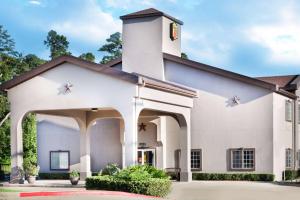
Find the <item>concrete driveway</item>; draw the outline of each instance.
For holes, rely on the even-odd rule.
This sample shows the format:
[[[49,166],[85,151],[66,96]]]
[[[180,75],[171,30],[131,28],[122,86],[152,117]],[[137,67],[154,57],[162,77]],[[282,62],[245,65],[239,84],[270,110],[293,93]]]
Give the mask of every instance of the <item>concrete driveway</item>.
[[[179,182],[173,183],[172,191],[166,199],[175,200],[295,200],[300,199],[300,187],[290,186],[281,186],[271,183],[246,182],[214,181],[195,181],[190,183],[181,183]],[[23,200],[37,199],[41,200],[45,199],[50,200],[54,199],[73,200],[91,200],[95,199],[100,200],[119,200],[128,199],[135,200],[154,199],[152,198],[145,198],[141,196],[127,196],[119,193],[103,194],[91,194],[83,188],[61,188],[19,187],[10,187],[7,189],[17,190],[14,192],[0,192],[0,200],[5,199],[25,199]],[[22,192],[49,191],[82,191],[82,194],[78,194],[62,196],[51,196],[43,197],[39,196],[33,197],[19,197],[20,190]]]
[[[168,197],[169,199],[184,200],[296,200],[300,199],[300,187],[290,186],[281,186],[274,183],[247,182],[236,181],[196,181],[189,183],[183,183],[177,182],[173,184],[172,191]]]

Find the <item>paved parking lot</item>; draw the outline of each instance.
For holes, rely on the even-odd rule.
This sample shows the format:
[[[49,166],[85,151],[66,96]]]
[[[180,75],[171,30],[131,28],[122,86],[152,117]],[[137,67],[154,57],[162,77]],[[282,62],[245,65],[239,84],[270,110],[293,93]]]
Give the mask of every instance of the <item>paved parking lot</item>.
[[[290,186],[281,186],[271,183],[246,182],[214,181],[195,181],[190,183],[181,183],[179,182],[173,183],[172,191],[166,199],[175,200],[295,200],[300,199],[300,187]],[[22,199],[26,200],[35,199],[41,200],[45,199],[49,200],[56,199],[70,200],[76,199],[81,200],[91,200],[95,199],[102,200],[118,200],[129,199],[133,200],[136,199],[140,200],[147,199],[154,199],[152,198],[146,198],[139,196],[127,196],[119,193],[87,194],[85,188],[48,188],[42,187],[10,187],[7,189],[17,190],[14,192],[1,192],[0,196],[0,200],[5,199],[9,200],[12,199]],[[79,194],[63,196],[31,197],[20,197],[19,192],[32,192],[34,191],[83,191],[83,193]]]
[[[296,200],[300,199],[300,187],[290,186],[280,186],[273,183],[246,182],[234,181],[195,181],[190,183],[180,183],[178,182],[173,184],[173,189],[168,198],[172,199],[181,200],[179,199],[186,200],[292,200]]]

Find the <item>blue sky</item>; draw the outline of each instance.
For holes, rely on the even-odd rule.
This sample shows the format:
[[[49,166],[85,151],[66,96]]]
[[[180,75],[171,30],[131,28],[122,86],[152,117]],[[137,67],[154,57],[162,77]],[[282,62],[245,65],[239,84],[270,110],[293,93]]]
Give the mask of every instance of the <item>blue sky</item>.
[[[156,8],[184,21],[182,37],[182,51],[187,53],[190,59],[247,75],[254,76],[296,74],[300,73],[300,1],[294,0],[254,0],[248,1],[240,0],[163,0],[47,0],[1,0],[0,11],[0,22],[15,40],[17,50],[24,54],[33,53],[45,59],[49,59],[49,52],[43,44],[48,31],[52,29],[66,36],[70,43],[70,51],[76,56],[86,52],[93,52],[97,57],[97,62],[103,55],[97,51],[111,33],[121,30],[121,21],[118,16],[150,7]]]

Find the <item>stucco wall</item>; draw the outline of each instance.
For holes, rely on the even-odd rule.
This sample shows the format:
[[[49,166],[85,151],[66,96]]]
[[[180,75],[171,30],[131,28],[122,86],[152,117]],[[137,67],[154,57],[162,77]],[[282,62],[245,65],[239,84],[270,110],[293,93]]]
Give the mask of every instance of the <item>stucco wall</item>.
[[[122,162],[122,148],[120,140],[120,126],[119,119],[97,119],[92,125],[89,130],[89,132],[91,135],[91,170],[94,172],[98,172],[105,167],[108,163],[115,163],[121,166]]]
[[[147,17],[149,18],[128,19],[123,22],[122,37],[123,44],[122,47],[123,51],[122,58],[122,69],[127,72],[134,72],[142,74],[153,77],[159,79],[163,79],[163,69],[162,46],[162,17]]]
[[[8,91],[8,95],[12,106],[12,113],[20,113],[35,110],[67,109],[76,109],[100,107],[111,107],[121,112],[124,109],[128,109],[131,105],[132,99],[136,93],[136,85],[119,79],[90,70],[69,63],[65,63],[57,67],[39,75],[16,86]],[[70,93],[64,94],[64,86],[67,82],[71,83],[73,86]],[[123,101],[118,100],[123,98]],[[117,92],[111,92],[113,91],[119,91]]]
[[[273,117],[274,123],[273,127],[274,131],[274,138],[273,136],[274,148],[273,146],[274,151],[273,155],[274,161],[274,173],[276,176],[276,180],[281,180],[282,173],[285,169],[285,150],[288,148],[293,148],[292,137],[292,122],[289,122],[285,120],[285,103],[288,98],[282,96],[277,94],[273,94],[273,100],[274,108]]]
[[[157,139],[157,126],[153,123],[149,122],[146,120],[139,120],[139,125],[142,123],[144,123],[146,125],[145,129],[147,130],[139,130],[139,126],[138,127],[138,144],[143,143],[147,144],[146,145],[146,147],[152,148],[156,148],[158,146]]]
[[[70,168],[79,170],[80,154],[80,138],[79,129],[76,121],[71,118],[46,115],[38,115],[37,133],[38,149],[38,162],[41,172],[50,172],[50,163],[49,152],[55,150],[66,150],[70,151]],[[91,170],[94,172],[98,172],[109,163],[117,163],[121,167],[122,157],[122,149],[120,139],[120,134],[119,119],[98,119],[90,127],[88,131],[91,136]],[[55,173],[60,171],[51,171]]]
[[[256,152],[256,173],[273,173],[272,158],[273,152],[272,141],[272,101],[272,93],[264,89],[237,81],[219,76],[192,68],[184,67],[178,64],[167,61],[165,61],[165,66],[166,80],[171,81],[195,88],[199,90],[199,98],[194,100],[194,107],[192,111],[191,146],[195,149],[202,149],[203,161],[202,168],[204,172],[228,172],[228,148],[255,148]],[[231,100],[236,94],[240,99],[240,105],[233,105]]]
[[[40,167],[40,172],[50,172],[50,151],[55,151],[59,150],[70,151],[70,169],[79,169],[80,155],[80,148],[79,150],[80,142],[80,138],[79,129],[77,123],[74,119],[65,117],[52,116],[46,115],[37,115],[37,134],[38,156],[38,164]],[[57,172],[66,172],[64,171],[54,171]]]
[[[170,117],[166,117],[166,159],[166,168],[175,168],[175,151],[179,149],[180,149],[180,128],[178,123],[174,118]]]

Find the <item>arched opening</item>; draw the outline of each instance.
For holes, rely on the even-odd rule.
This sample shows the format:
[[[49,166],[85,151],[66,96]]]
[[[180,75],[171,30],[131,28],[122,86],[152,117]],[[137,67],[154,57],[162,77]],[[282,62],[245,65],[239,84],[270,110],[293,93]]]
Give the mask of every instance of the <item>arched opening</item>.
[[[109,164],[116,164],[120,167],[122,167],[122,146],[124,142],[124,121],[122,116],[120,112],[113,108],[104,108],[100,109],[95,109],[87,114],[86,123],[87,121],[87,133],[90,138],[90,154],[91,170],[93,173],[97,173],[104,168]]]
[[[178,172],[182,166],[181,149],[185,148],[186,134],[186,128],[187,124],[185,118],[182,114],[158,111],[158,110],[147,109],[143,109],[140,113],[138,120],[138,164],[150,164],[159,168],[168,170]],[[151,155],[152,152],[155,155]],[[151,160],[152,157],[155,160]]]
[[[91,162],[91,172],[98,172],[102,169],[107,165],[113,163],[119,165],[117,166],[122,166],[122,147],[120,135],[120,119],[114,118],[96,118],[91,124],[88,129],[88,134],[90,134]]]
[[[40,167],[40,177],[42,178],[48,176],[48,173],[57,174],[69,173],[69,171],[75,170],[79,171],[80,167],[80,132],[78,124],[76,120],[72,117],[54,115],[36,114],[37,124],[37,140],[38,160],[38,164]]]

